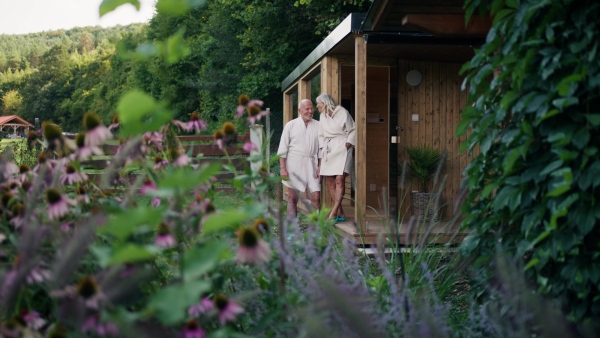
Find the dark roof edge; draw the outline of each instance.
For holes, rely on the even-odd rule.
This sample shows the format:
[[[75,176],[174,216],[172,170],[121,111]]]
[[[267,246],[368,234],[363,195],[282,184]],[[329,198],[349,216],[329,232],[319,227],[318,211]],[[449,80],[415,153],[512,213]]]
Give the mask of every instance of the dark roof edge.
[[[375,12],[374,8],[379,8],[381,1],[382,0],[374,0],[371,4],[367,13],[364,19],[360,29],[363,31],[370,30],[372,30],[372,22],[374,18],[375,14]]]
[[[352,13],[345,18],[295,69],[282,81],[282,92],[284,91],[301,76],[320,60],[333,48],[349,35],[353,33],[360,33],[362,22],[365,16],[365,14]]]

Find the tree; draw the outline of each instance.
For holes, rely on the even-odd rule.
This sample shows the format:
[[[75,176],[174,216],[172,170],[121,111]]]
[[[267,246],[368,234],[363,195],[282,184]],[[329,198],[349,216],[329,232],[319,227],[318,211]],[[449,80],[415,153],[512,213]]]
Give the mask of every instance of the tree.
[[[15,90],[11,90],[6,93],[2,98],[2,109],[3,107],[2,114],[5,115],[16,115],[22,103],[22,98],[20,94]]]

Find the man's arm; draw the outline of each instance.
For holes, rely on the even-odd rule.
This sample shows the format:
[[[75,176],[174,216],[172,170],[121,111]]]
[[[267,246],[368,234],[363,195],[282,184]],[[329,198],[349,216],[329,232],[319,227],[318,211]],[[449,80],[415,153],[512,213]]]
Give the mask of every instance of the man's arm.
[[[282,179],[287,180],[289,179],[289,175],[287,169],[287,162],[285,157],[281,157],[279,158],[280,166],[280,177],[281,175]]]

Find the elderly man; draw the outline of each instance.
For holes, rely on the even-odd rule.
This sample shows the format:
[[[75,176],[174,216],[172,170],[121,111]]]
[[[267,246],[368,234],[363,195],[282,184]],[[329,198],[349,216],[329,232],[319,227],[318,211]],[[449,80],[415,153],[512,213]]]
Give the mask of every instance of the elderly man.
[[[284,127],[280,142],[279,148],[277,153],[280,157],[281,177],[284,179],[283,184],[289,188],[289,192],[287,208],[287,213],[288,217],[297,217],[297,205],[299,192],[308,192],[311,203],[315,208],[320,209],[320,184],[318,174],[318,167],[320,163],[318,135],[319,129],[319,121],[313,119],[314,110],[312,102],[307,99],[299,101],[298,109],[299,117],[288,122]]]

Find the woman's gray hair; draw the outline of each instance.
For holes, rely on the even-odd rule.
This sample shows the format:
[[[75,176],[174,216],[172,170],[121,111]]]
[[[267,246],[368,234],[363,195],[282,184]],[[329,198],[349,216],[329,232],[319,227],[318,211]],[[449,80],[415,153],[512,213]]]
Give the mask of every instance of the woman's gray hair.
[[[321,93],[316,99],[317,104],[322,102],[325,108],[325,112],[331,111],[334,112],[337,105],[334,100],[330,95],[326,93]]]

